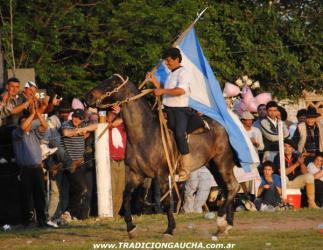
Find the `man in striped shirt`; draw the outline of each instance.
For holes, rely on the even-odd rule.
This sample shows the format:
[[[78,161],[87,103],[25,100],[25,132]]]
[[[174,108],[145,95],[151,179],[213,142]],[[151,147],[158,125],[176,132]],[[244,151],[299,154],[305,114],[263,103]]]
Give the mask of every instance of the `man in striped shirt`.
[[[89,132],[93,131],[97,128],[96,124],[87,125],[85,121],[84,111],[81,109],[77,109],[73,112],[71,121],[67,121],[62,124],[62,132],[63,136],[62,139],[63,145],[65,149],[65,164],[70,172],[69,176],[70,188],[70,192],[68,209],[73,217],[82,218],[81,213],[82,203],[86,198],[87,193],[85,191],[87,188],[87,181],[86,176],[83,171],[79,168],[83,160],[85,149],[85,138],[89,136]]]
[[[83,157],[85,149],[85,138],[89,136],[89,132],[93,131],[97,128],[96,124],[87,125],[87,124],[84,120],[84,111],[81,109],[76,109],[72,115],[72,120],[64,122],[62,125],[62,131],[63,137],[62,139],[63,145],[66,151],[67,157],[72,161],[71,165],[69,169],[71,173],[74,173],[79,164],[83,161]]]

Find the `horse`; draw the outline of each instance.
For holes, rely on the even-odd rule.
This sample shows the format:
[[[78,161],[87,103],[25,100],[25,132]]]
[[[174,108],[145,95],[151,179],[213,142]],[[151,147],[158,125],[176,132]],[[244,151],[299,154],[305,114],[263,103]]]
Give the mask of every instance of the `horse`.
[[[145,98],[141,98],[131,101],[126,101],[141,93],[132,81],[124,80],[123,76],[115,74],[88,92],[85,96],[85,101],[91,106],[109,104],[119,102],[123,102],[122,107],[122,115],[127,135],[127,139],[125,161],[127,168],[127,182],[123,196],[124,218],[129,236],[133,233],[136,228],[131,215],[131,196],[135,188],[142,184],[144,178],[155,178],[159,181],[162,193],[166,193],[169,187],[168,182],[169,171],[165,154],[162,142],[160,124],[157,115],[152,111],[148,102]],[[229,142],[228,136],[224,128],[217,122],[210,119],[209,124],[210,129],[207,132],[199,134],[191,134],[189,140],[189,149],[192,155],[193,161],[193,166],[191,172],[207,164],[211,167],[210,171],[216,179],[219,185],[223,184],[225,202],[220,207],[217,214],[217,230],[215,235],[226,234],[233,226],[234,211],[233,204],[233,200],[239,188],[239,185],[233,173],[234,161],[234,153]],[[169,196],[163,200],[163,205],[167,214],[168,224],[164,234],[172,236],[176,225],[172,210]]]

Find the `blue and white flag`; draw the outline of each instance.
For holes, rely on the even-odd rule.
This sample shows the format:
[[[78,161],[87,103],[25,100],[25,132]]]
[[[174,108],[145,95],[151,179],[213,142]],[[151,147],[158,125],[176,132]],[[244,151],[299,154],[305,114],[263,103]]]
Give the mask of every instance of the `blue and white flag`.
[[[195,28],[191,28],[176,47],[180,49],[182,56],[182,60],[181,65],[185,67],[191,74],[192,80],[190,84],[190,97],[189,106],[194,109],[215,120],[221,124],[226,130],[228,134],[230,142],[236,153],[241,165],[246,172],[251,172],[251,165],[259,163],[259,158],[250,140],[239,119],[232,111],[228,109],[221,90],[219,83],[214,74],[207,60],[204,55],[195,32]],[[155,75],[162,85],[164,84],[169,73],[167,66],[163,63],[156,70]]]

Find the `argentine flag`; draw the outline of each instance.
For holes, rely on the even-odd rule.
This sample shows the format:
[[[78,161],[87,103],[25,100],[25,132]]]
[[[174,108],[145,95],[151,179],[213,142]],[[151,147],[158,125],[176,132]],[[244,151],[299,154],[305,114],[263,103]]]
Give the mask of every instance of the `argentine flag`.
[[[190,97],[189,106],[194,109],[215,120],[221,124],[227,131],[231,145],[234,149],[243,168],[246,172],[250,172],[252,164],[258,164],[259,160],[258,156],[250,140],[239,119],[232,111],[227,108],[219,83],[214,74],[207,60],[204,55],[193,26],[193,28],[189,30],[176,47],[180,49],[182,56],[182,60],[181,65],[185,67],[191,74],[192,80],[190,84]],[[169,71],[166,65],[163,62],[156,70],[155,75],[161,84],[163,85],[167,78]]]

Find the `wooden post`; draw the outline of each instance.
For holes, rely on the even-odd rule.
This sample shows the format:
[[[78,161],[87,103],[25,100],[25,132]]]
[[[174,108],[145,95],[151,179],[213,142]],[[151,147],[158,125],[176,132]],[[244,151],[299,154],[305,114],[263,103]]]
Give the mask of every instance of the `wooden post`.
[[[109,134],[110,133],[106,132],[101,135],[103,130],[107,127],[107,123],[99,123],[96,131],[95,132],[95,142],[96,140],[95,148],[96,170],[97,185],[98,207],[98,217],[113,217],[112,189],[111,182],[111,173],[109,151]],[[98,139],[99,135],[102,138]]]

